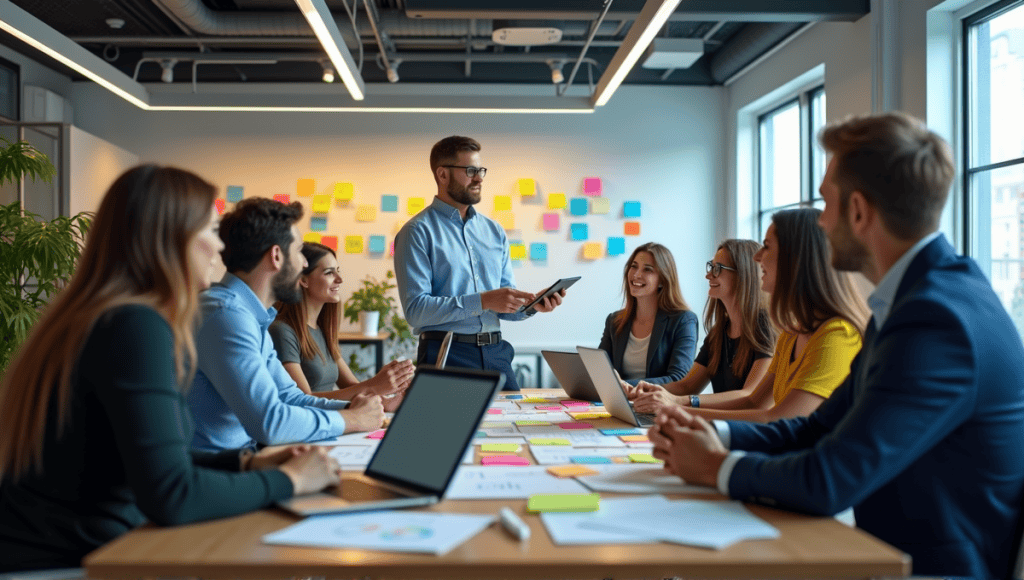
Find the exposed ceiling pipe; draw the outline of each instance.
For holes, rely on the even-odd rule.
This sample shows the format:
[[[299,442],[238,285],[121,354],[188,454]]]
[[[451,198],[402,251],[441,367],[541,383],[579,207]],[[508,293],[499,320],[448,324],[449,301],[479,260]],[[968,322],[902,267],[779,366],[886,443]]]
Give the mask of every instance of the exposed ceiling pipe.
[[[723,83],[729,78],[791,35],[813,23],[756,23],[747,25],[713,56],[709,64],[710,72],[712,77],[716,83]]]
[[[374,7],[369,0],[363,0],[364,7],[366,11],[368,20],[370,24],[380,52],[380,58],[385,68],[387,77],[390,82],[394,83],[398,81],[398,77],[397,72],[389,61],[384,41],[382,39],[382,34],[377,24],[378,15]]]
[[[127,46],[139,45],[144,46],[188,46],[198,44],[209,46],[227,46],[238,45],[247,46],[260,43],[276,46],[292,45],[307,47],[319,46],[319,42],[313,36],[303,37],[269,37],[247,36],[217,37],[212,36],[192,37],[158,37],[146,36],[134,37],[116,36],[112,37],[96,36],[69,37],[78,44],[107,44]],[[439,38],[411,36],[397,38],[391,37],[391,42],[398,44],[435,44],[463,48],[466,38]],[[590,43],[590,47],[617,47],[622,44],[620,40],[595,40]],[[568,40],[564,39],[548,47],[573,46],[584,46],[586,40]],[[490,39],[475,38],[471,41],[476,45],[485,46],[493,46],[498,45]],[[362,40],[367,44],[375,44],[375,39],[369,37]]]

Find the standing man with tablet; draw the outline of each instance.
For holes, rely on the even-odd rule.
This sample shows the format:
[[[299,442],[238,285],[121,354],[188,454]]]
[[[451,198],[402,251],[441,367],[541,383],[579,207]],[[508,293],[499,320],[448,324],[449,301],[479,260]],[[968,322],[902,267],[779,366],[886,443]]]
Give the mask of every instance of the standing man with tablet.
[[[447,331],[454,333],[447,366],[501,371],[506,377],[505,389],[518,391],[519,387],[511,367],[515,349],[500,337],[500,320],[523,320],[533,313],[517,311],[534,298],[533,294],[516,289],[511,264],[509,244],[503,229],[498,223],[477,212],[473,206],[481,200],[482,185],[487,169],[482,166],[479,143],[470,137],[452,136],[435,143],[430,154],[430,165],[438,191],[432,203],[403,226],[395,241],[395,266],[398,291],[406,318],[420,336],[418,363],[433,360]],[[564,290],[538,303],[532,309],[548,313],[560,304]]]

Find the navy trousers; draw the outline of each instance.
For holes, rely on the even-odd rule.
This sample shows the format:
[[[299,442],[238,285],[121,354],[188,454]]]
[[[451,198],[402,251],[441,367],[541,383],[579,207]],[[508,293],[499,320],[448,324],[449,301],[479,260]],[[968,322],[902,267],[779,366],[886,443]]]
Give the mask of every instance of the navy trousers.
[[[510,343],[503,340],[495,344],[479,346],[470,343],[452,342],[445,367],[491,370],[501,372],[506,378],[503,391],[520,391],[511,363],[515,352]],[[417,364],[434,364],[441,343],[439,339],[421,340],[418,345]]]

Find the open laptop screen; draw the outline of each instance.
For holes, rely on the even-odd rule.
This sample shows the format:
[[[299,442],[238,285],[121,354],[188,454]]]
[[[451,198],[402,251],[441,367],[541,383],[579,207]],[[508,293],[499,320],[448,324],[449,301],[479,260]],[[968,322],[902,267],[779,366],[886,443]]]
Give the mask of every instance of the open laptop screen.
[[[460,463],[464,453],[493,398],[504,382],[504,376],[496,372],[419,368],[406,394],[404,401],[398,410],[365,473],[374,478],[424,493],[442,495]]]

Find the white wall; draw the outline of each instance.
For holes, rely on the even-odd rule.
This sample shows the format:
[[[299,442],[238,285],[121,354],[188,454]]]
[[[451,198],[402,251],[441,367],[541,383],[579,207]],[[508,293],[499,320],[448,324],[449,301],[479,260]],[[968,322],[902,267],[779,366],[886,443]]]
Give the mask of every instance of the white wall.
[[[70,129],[70,214],[74,215],[83,211],[95,212],[99,206],[104,194],[114,180],[127,169],[139,163],[139,155],[112,144],[73,125]]]
[[[439,139],[450,134],[468,134],[483,143],[482,160],[489,169],[480,209],[491,215],[494,195],[512,195],[516,179],[536,178],[540,193],[562,192],[577,196],[584,176],[602,176],[613,213],[587,216],[591,240],[604,242],[609,235],[622,235],[621,202],[635,199],[643,202],[642,236],[627,239],[627,253],[640,243],[653,240],[666,244],[676,257],[685,296],[695,311],[701,312],[706,296],[703,265],[715,248],[714,220],[722,194],[721,88],[621,88],[609,105],[590,115],[476,115],[269,113],[144,113],[90,84],[76,84],[73,99],[79,124],[89,132],[140,155],[142,161],[181,165],[221,185],[243,185],[247,196],[295,192],[296,178],[316,178],[319,192],[338,180],[355,182],[357,202],[379,205],[381,194],[397,194],[403,202],[413,196],[432,197],[436,190],[428,167],[429,148]],[[541,233],[538,221],[544,207],[514,198],[518,229],[508,237],[549,243],[549,260],[545,266],[526,262],[516,269],[517,287],[538,291],[560,277],[579,274],[584,278],[570,292],[565,304],[554,313],[502,326],[507,338],[517,347],[597,345],[606,314],[621,307],[621,277],[626,255],[584,262],[580,256],[581,243],[568,241],[569,215],[563,214],[558,234]],[[383,233],[390,244],[401,214],[380,214],[375,224],[355,223],[353,208],[331,208],[327,235]],[[347,295],[365,274],[381,277],[393,264],[389,257],[341,256]],[[307,231],[309,222],[304,217],[300,229]],[[301,198],[308,211],[310,199]]]
[[[19,65],[20,83],[22,88],[26,85],[43,87],[67,99],[71,97],[73,83],[69,77],[54,71],[4,46],[0,46],[0,57]],[[24,95],[22,91],[19,95],[19,100],[24,112]],[[65,122],[72,122],[69,118]]]

